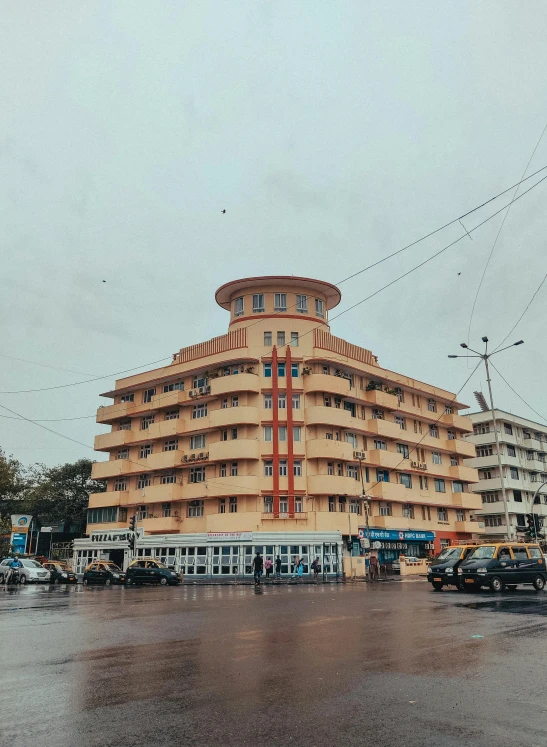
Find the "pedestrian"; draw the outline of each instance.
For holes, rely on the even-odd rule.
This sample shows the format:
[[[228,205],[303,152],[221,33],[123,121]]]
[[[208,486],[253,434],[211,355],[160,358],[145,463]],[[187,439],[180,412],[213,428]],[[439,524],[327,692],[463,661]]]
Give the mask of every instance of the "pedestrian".
[[[266,573],[266,579],[269,579],[272,572],[272,560],[269,558],[267,558],[264,563],[264,565]]]
[[[293,566],[293,570],[292,577],[295,578],[297,574],[298,570],[298,566],[300,562],[300,560],[298,556],[294,556]]]
[[[319,557],[316,557],[312,563],[312,567],[314,575],[314,581],[317,581],[320,567],[319,564]]]
[[[263,560],[259,552],[257,552],[255,557],[253,560],[253,568],[255,585],[260,585],[260,580],[263,570]]]
[[[276,557],[275,564],[275,577],[280,580],[281,576],[281,566],[282,564],[279,555]]]
[[[299,559],[297,569],[297,575],[299,580],[303,580],[304,564],[303,559]]]
[[[371,555],[369,563],[370,565],[370,577],[371,581],[379,580],[379,568],[378,557],[375,555]]]

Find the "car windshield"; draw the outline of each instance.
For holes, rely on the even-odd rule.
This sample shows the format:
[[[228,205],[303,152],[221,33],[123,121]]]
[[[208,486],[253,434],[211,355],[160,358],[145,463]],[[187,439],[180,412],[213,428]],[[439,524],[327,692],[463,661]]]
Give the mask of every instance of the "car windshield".
[[[119,571],[121,570],[116,564],[112,562],[102,564],[109,570],[115,571]]]
[[[468,560],[491,559],[494,557],[495,550],[495,546],[480,546],[469,556]]]
[[[160,561],[153,561],[152,567],[165,568],[167,567]]]
[[[21,561],[24,567],[29,568],[42,568],[42,567],[38,562],[31,560],[26,560],[26,559]]]
[[[434,558],[433,563],[442,562],[452,559],[454,560],[459,559],[461,552],[461,548],[450,548],[450,547],[443,550],[438,556]]]
[[[57,570],[69,571],[71,570],[69,566],[66,564],[60,563],[55,564],[55,566]]]

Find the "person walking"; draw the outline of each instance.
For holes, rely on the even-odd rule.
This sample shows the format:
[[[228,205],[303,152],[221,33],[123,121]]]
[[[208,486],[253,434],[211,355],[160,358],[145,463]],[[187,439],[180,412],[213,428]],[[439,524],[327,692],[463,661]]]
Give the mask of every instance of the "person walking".
[[[300,561],[300,557],[296,556],[295,555],[293,563],[293,567],[292,578],[296,578]]]
[[[279,555],[276,557],[275,564],[275,578],[279,580],[280,580],[281,576],[281,566],[282,564]]]
[[[299,559],[297,568],[297,572],[298,580],[302,581],[303,579],[304,565],[303,559]]]
[[[272,572],[272,560],[269,558],[267,558],[264,563],[264,567],[266,572],[266,579],[269,579]]]
[[[255,557],[253,560],[253,568],[255,585],[260,585],[260,580],[263,570],[263,560],[259,552],[257,552]]]
[[[318,581],[319,570],[320,566],[319,565],[319,557],[316,557],[312,563],[312,567],[314,575],[314,581]]]
[[[378,557],[375,555],[371,555],[369,560],[370,568],[370,577],[371,581],[375,581],[379,580],[379,570]]]

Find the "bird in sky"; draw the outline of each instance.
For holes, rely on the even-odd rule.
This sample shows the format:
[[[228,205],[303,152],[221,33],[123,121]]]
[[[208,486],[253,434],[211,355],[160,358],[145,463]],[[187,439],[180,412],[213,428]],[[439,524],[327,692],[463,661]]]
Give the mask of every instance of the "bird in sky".
[[[106,283],[106,280],[102,280],[103,283]]]
[[[459,275],[457,276],[461,275],[461,272],[456,273]]]
[[[221,211],[224,215],[226,213],[226,209],[224,209]]]

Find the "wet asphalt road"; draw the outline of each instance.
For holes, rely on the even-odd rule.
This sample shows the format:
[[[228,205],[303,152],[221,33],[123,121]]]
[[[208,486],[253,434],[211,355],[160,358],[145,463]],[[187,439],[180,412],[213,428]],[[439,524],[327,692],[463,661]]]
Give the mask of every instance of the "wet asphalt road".
[[[374,747],[491,747],[544,747],[547,743],[547,594],[522,590],[497,596],[487,592],[463,595],[455,591],[431,592],[425,581],[346,585],[284,586],[256,591],[250,586],[123,588],[45,587],[0,589],[0,745],[74,747],[148,745],[224,745],[283,746],[370,745]]]

